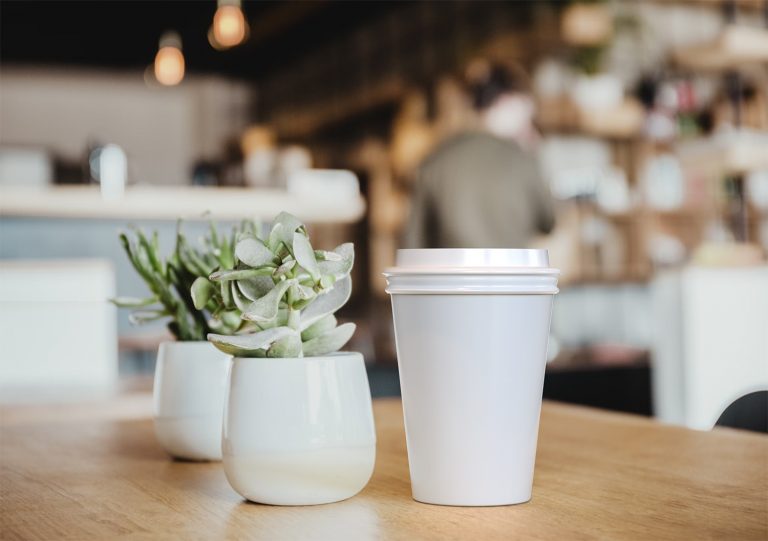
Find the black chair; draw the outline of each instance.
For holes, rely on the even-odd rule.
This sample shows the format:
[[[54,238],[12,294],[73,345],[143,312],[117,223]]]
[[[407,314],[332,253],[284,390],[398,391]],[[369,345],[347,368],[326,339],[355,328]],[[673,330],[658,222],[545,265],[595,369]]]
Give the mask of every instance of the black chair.
[[[768,433],[768,390],[763,390],[750,393],[738,399],[725,409],[716,423],[716,425],[759,432]]]

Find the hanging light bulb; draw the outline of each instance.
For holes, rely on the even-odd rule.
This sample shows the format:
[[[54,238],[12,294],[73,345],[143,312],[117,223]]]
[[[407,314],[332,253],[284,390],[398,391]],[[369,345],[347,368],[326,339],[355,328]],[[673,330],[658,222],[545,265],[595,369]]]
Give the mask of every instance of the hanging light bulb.
[[[245,39],[247,32],[247,24],[241,6],[240,0],[218,0],[218,6],[213,19],[213,39],[208,38],[212,44],[215,43],[222,48],[226,48],[233,47],[241,43]]]
[[[160,39],[159,48],[154,61],[154,71],[157,81],[166,86],[173,86],[178,84],[182,81],[185,71],[185,62],[183,54],[181,50],[181,39],[178,33],[170,31],[163,34]]]

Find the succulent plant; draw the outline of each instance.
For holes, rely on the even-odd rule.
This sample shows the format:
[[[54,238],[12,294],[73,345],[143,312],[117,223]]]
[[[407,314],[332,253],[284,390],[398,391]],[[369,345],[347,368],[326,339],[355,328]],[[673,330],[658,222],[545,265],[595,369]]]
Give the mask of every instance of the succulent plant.
[[[201,240],[201,249],[193,247],[182,232],[179,221],[174,251],[166,260],[160,254],[157,231],[150,238],[137,228],[132,235],[121,233],[120,240],[127,255],[134,268],[150,289],[152,295],[144,299],[120,297],[111,300],[117,306],[136,309],[130,317],[132,323],[139,324],[165,318],[172,318],[167,327],[179,341],[203,341],[210,332],[230,334],[238,330],[243,324],[239,310],[231,297],[229,287],[221,287],[207,295],[206,302],[197,306],[193,298],[194,291],[192,287],[198,278],[207,276],[216,269],[225,270],[234,268],[236,260],[234,253],[237,236],[257,230],[254,222],[244,222],[234,228],[231,235],[221,235],[212,221],[208,233]]]
[[[295,357],[323,355],[337,351],[350,339],[356,327],[351,323],[338,325],[334,313],[348,301],[351,293],[350,273],[354,263],[354,249],[351,243],[342,244],[332,251],[314,250],[311,245],[306,228],[297,218],[287,213],[281,213],[274,221],[268,235],[261,239],[254,230],[242,233],[235,247],[235,266],[218,268],[207,278],[198,278],[192,286],[192,294],[196,306],[202,306],[212,291],[229,289],[233,301],[240,311],[245,324],[233,335],[210,333],[207,338],[220,350],[239,357]]]

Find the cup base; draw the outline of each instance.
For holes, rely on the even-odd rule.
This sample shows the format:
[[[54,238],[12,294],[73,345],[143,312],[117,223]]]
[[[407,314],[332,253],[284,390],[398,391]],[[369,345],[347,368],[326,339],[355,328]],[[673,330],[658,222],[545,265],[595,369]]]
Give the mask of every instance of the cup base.
[[[498,507],[525,504],[531,500],[530,494],[526,499],[492,500],[454,500],[438,498],[424,498],[413,495],[413,499],[418,502],[424,504],[440,506],[457,507]]]

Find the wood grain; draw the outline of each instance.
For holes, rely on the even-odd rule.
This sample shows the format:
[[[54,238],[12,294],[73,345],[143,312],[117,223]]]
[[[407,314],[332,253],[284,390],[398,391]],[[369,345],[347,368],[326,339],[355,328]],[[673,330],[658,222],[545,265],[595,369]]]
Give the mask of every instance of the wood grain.
[[[377,466],[371,482],[361,494],[342,503],[311,507],[274,507],[246,503],[228,486],[220,465],[179,462],[168,459],[155,442],[149,415],[149,398],[132,396],[125,405],[125,399],[56,407],[6,407],[0,410],[0,539],[99,539],[310,539],[314,540],[363,539],[543,539],[568,540],[593,539],[768,539],[768,437],[725,429],[704,433],[656,424],[648,419],[550,403],[543,407],[533,500],[525,505],[490,508],[453,508],[421,504],[411,500],[400,402],[392,399],[374,402],[379,440]]]

